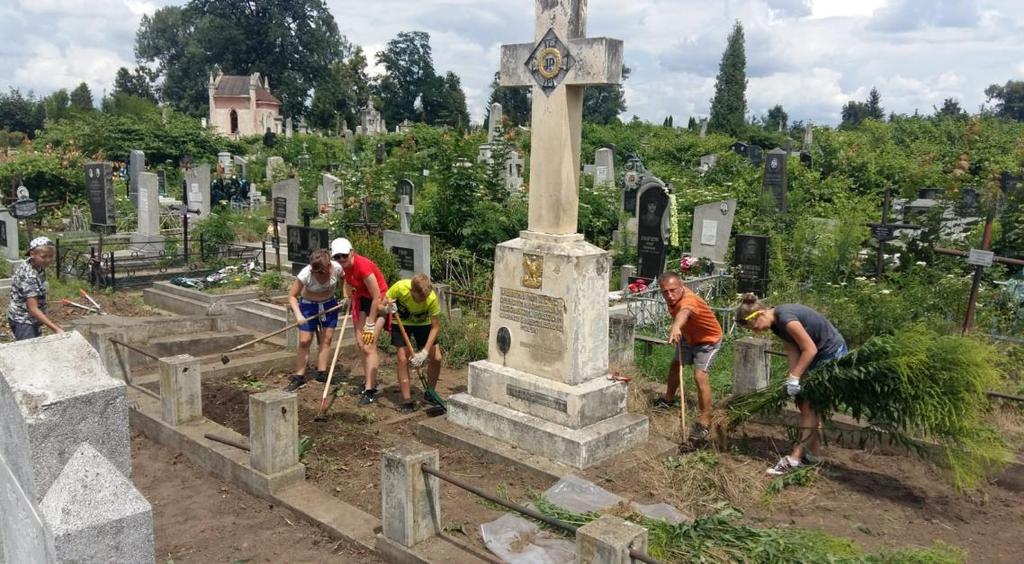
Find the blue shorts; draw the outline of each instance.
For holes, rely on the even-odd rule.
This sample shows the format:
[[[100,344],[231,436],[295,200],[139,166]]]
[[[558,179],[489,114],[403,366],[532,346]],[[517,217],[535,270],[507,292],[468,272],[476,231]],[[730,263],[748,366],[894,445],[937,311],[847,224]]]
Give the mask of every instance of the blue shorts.
[[[844,342],[839,349],[832,354],[828,355],[817,355],[813,360],[807,370],[808,372],[814,369],[821,364],[842,358],[849,352],[847,346]]]
[[[304,319],[318,314],[322,315],[300,325],[299,330],[303,332],[314,332],[318,327],[329,328],[337,328],[339,315],[339,310],[323,314],[322,312],[338,305],[337,298],[332,298],[323,302],[315,302],[299,298],[299,308]]]

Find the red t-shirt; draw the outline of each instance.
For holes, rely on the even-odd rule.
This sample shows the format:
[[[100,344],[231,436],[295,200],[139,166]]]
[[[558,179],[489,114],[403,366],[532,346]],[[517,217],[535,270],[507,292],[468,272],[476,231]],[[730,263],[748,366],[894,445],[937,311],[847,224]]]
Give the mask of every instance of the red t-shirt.
[[[369,259],[361,255],[356,254],[353,256],[352,267],[345,269],[345,282],[354,289],[352,298],[372,298],[366,286],[365,281],[366,277],[372,274],[376,280],[381,297],[387,292],[388,286],[379,268]]]

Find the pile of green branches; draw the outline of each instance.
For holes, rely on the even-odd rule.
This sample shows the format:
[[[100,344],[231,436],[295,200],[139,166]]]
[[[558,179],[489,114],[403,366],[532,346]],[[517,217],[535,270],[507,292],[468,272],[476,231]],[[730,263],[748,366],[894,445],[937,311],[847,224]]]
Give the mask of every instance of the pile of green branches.
[[[997,387],[1001,379],[996,350],[988,345],[973,339],[936,334],[924,326],[915,325],[897,334],[875,337],[843,358],[820,366],[801,379],[802,394],[826,421],[835,413],[845,413],[868,424],[871,431],[884,434],[922,456],[929,456],[935,449],[921,448],[917,439],[935,442],[950,469],[954,485],[962,490],[972,488],[1011,459],[1011,453],[1001,436],[982,419],[989,406],[986,391]],[[782,386],[772,386],[767,389],[733,397],[726,404],[730,423],[735,425],[754,416],[781,411],[788,398]]]

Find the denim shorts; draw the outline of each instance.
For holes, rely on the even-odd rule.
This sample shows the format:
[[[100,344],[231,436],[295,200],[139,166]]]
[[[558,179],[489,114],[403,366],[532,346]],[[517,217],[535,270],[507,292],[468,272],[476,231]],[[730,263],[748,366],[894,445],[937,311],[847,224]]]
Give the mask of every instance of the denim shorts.
[[[849,353],[847,346],[844,342],[839,349],[832,354],[828,355],[822,355],[820,354],[815,357],[807,370],[808,372],[814,369],[824,363],[840,359]]]
[[[307,318],[319,314],[319,316],[305,323],[299,325],[299,330],[303,332],[314,332],[317,327],[330,328],[335,328],[338,326],[339,310],[324,314],[322,312],[333,307],[337,306],[337,299],[332,298],[323,302],[315,302],[299,298],[299,308],[304,318]]]

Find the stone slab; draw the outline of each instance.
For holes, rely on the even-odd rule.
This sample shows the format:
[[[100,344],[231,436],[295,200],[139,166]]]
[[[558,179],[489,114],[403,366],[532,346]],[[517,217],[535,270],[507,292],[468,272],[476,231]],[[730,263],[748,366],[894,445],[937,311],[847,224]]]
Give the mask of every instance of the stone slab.
[[[579,469],[585,469],[621,452],[628,450],[646,441],[649,435],[649,419],[644,415],[624,413],[581,429],[573,429],[461,393],[448,398],[447,420],[462,426],[475,430],[502,441],[516,445],[522,449]]]
[[[425,465],[437,470],[439,463],[438,450],[410,441],[385,450],[382,455],[380,491],[382,500],[382,535],[404,546],[410,547],[441,532],[440,480],[423,472],[421,468]]]
[[[57,561],[67,562],[114,562],[135,563],[154,562],[154,543],[152,507],[123,474],[102,455],[86,443],[79,446],[53,484],[39,507],[53,535]]]
[[[487,361],[478,361],[470,364],[468,372],[468,392],[471,396],[491,402],[574,429],[582,428],[623,413],[626,407],[626,386],[606,378],[597,378],[575,386],[565,384],[511,368],[493,364]]]
[[[724,200],[698,206],[694,208],[690,251],[691,255],[699,258],[706,257],[716,263],[724,263],[729,249],[729,242],[736,209],[736,200]]]
[[[416,233],[406,233],[390,230],[383,230],[383,245],[394,254],[399,264],[399,274],[401,278],[410,278],[416,274],[421,273],[430,274],[430,236]],[[411,252],[411,269],[408,256]]]
[[[209,216],[211,209],[211,168],[209,164],[196,164],[185,172],[186,184],[189,210],[199,210],[199,220],[202,220]]]
[[[11,216],[7,209],[0,207],[0,226],[2,241],[3,245],[0,245],[0,257],[12,262],[21,259],[19,247],[19,243],[18,220]]]
[[[0,456],[9,461],[18,459],[14,452],[29,452],[31,468],[14,466],[13,471],[22,484],[34,483],[36,501],[42,498],[79,445],[86,441],[105,457],[125,476],[130,475],[130,454],[126,392],[124,383],[112,378],[103,366],[97,353],[77,331],[60,334],[0,346],[0,396],[14,397],[18,411],[11,410],[9,404],[0,414]]]
[[[300,194],[300,185],[298,179],[290,179],[275,183],[273,183],[271,191],[272,198],[282,197],[287,200],[286,208],[285,221],[286,225],[298,225],[299,216]]]

